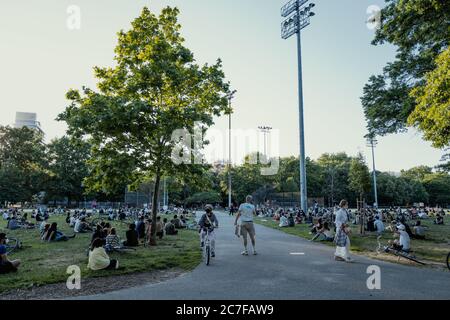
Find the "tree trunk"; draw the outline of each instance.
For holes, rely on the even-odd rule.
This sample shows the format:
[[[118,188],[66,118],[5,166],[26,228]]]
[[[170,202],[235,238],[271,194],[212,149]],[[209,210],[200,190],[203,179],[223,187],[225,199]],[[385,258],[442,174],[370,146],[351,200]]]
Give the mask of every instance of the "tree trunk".
[[[156,221],[158,214],[159,189],[161,177],[159,173],[156,175],[153,194],[152,205],[152,221],[151,230],[150,245],[155,246],[157,245],[156,238]]]

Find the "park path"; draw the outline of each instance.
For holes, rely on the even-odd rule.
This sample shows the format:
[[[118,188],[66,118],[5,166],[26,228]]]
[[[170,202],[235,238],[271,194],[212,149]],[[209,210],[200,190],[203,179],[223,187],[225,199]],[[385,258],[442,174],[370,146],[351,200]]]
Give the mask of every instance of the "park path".
[[[109,293],[77,298],[77,299],[148,300],[198,300],[203,299],[246,300],[259,299],[263,300],[282,299],[289,300],[306,299],[450,299],[450,273],[395,264],[374,260],[365,257],[355,256],[355,262],[350,264],[333,261],[333,248],[315,243],[269,228],[256,225],[258,256],[241,256],[242,246],[241,242],[234,234],[233,218],[219,212],[218,217],[221,224],[217,236],[217,256],[213,261],[211,266],[199,265],[195,270],[178,278],[161,283],[145,285]],[[368,278],[367,269],[371,264],[381,267],[381,290],[368,290],[366,283]]]

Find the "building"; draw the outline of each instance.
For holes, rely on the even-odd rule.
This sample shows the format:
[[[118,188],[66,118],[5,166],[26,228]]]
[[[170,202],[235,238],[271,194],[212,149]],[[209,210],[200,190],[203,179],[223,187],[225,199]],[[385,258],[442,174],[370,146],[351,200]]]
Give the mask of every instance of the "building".
[[[37,115],[36,113],[16,112],[16,117],[14,127],[17,128],[21,128],[25,126],[31,129],[33,129],[37,130],[42,133],[43,133],[40,122],[38,121],[37,120]]]

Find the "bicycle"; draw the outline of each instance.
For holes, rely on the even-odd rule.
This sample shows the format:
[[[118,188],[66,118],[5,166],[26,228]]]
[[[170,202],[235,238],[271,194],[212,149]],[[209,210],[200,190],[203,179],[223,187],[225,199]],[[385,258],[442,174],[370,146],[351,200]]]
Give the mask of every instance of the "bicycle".
[[[413,255],[412,256],[411,251],[407,252],[400,250],[387,246],[382,246],[380,241],[381,237],[382,236],[378,236],[377,239],[378,244],[377,253],[378,254],[380,253],[382,248],[385,253],[393,254],[394,255],[398,257],[398,261],[400,258],[404,258],[411,261],[424,266],[427,264],[419,260]]]
[[[212,249],[210,236],[210,232],[214,230],[214,227],[210,228],[206,228],[206,234],[204,239],[203,248],[203,259],[207,267],[208,266],[209,266],[211,262],[212,254]]]

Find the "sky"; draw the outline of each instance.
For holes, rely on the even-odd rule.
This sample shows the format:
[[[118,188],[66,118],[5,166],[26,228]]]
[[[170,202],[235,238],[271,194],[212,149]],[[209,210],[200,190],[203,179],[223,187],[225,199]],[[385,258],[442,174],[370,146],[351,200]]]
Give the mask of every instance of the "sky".
[[[273,127],[269,153],[287,156],[299,154],[297,49],[295,37],[283,41],[280,36],[281,15],[279,11],[285,0],[54,0],[32,1],[0,1],[0,125],[13,124],[16,111],[36,112],[48,140],[64,135],[66,126],[54,119],[66,108],[65,94],[70,88],[95,87],[96,82],[92,71],[93,66],[113,66],[114,48],[117,42],[116,32],[130,28],[130,22],[137,17],[144,6],[157,13],[166,5],[177,6],[180,10],[180,21],[186,46],[193,52],[198,63],[214,63],[219,56],[223,61],[224,71],[233,88],[238,91],[233,102],[234,114],[232,120],[234,130],[256,130],[260,125]],[[377,46],[370,45],[375,32],[366,26],[367,8],[372,5],[384,6],[384,0],[316,0],[311,25],[302,31],[302,45],[306,155],[316,160],[321,154],[345,151],[352,156],[362,151],[371,165],[371,154],[364,138],[366,125],[360,99],[365,84],[371,75],[380,73],[385,64],[395,58],[395,48],[389,45]],[[443,152],[432,148],[430,143],[422,141],[420,133],[412,130],[407,133],[380,138],[376,151],[377,170],[396,172],[419,165],[437,165]],[[237,162],[249,151],[262,150],[262,135],[258,135],[260,145],[253,150],[238,148],[240,139],[233,140],[232,159]],[[80,29],[70,30],[67,22],[72,16],[67,10],[72,4],[80,8]],[[213,145],[219,159],[225,157],[227,140],[215,139]],[[228,118],[219,118],[213,129],[226,135]]]

